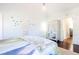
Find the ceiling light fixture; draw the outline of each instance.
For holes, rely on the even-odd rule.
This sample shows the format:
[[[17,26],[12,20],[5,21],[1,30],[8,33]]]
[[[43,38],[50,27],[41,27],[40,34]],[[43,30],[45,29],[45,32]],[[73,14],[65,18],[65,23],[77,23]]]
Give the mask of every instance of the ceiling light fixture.
[[[46,9],[46,4],[44,2],[42,5],[42,9],[45,13]]]

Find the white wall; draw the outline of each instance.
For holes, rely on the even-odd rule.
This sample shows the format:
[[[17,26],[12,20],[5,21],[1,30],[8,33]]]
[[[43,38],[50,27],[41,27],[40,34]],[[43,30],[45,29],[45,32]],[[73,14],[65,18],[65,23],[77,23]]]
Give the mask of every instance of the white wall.
[[[37,35],[37,33],[40,37],[41,34],[44,35],[43,33],[44,32],[40,30],[40,25],[42,24],[39,24],[43,22],[41,21],[53,20],[62,18],[63,14],[64,13],[59,12],[55,12],[57,11],[51,13],[49,9],[49,12],[44,14],[43,15],[43,11],[41,9],[40,4],[28,4],[30,5],[26,4],[21,4],[23,5],[19,4],[1,4],[0,6],[0,10],[2,13],[2,17],[4,18],[2,18],[4,22],[2,23],[4,24],[3,27],[4,31],[3,29],[3,38],[5,39],[19,36],[26,35],[30,34],[31,31],[33,35]],[[36,32],[40,31],[39,32],[39,33]],[[32,26],[34,27],[31,27]]]
[[[22,35],[38,35],[38,36],[44,36],[44,32],[41,30],[41,27],[40,27],[43,21],[46,21],[46,20],[38,19],[38,20],[37,19],[32,19],[26,16],[26,14],[23,14],[19,12],[19,13],[15,11],[14,12],[3,12],[3,20],[5,21],[3,23],[4,25],[3,25],[3,28],[4,30],[3,30],[3,37],[4,39],[12,38],[12,37],[22,36]],[[54,32],[56,32],[56,37],[57,37],[57,39],[60,39],[59,36],[60,33],[59,33],[59,22],[56,19],[55,21],[52,21],[52,24],[53,24],[52,28]],[[57,21],[55,22],[55,21]],[[43,18],[44,19],[44,18]],[[48,23],[48,22],[47,23]]]
[[[79,46],[79,7],[75,8],[69,12],[69,16],[72,17],[73,23],[73,44],[78,44]]]
[[[3,25],[3,39],[8,39],[9,38],[21,36],[26,35],[30,35],[34,36],[32,35],[44,36],[43,30],[42,32],[41,30],[41,26],[40,28],[42,21],[43,23],[43,20],[35,19],[32,18],[32,19],[28,17],[27,16],[24,12],[23,14],[20,12],[15,11],[13,12],[9,11],[9,12],[4,11],[2,14],[3,14],[3,22],[4,20]]]
[[[74,44],[78,44],[79,46],[79,16],[75,17],[77,18],[73,18],[74,22],[74,26],[73,35],[73,42]]]
[[[16,12],[17,13],[10,12],[7,12],[3,13],[3,22],[4,20],[3,25],[3,38],[5,39],[13,37],[15,37],[23,35],[23,30],[26,26],[27,22],[25,25],[26,20],[23,18],[23,14],[22,16],[21,14]],[[25,26],[25,27],[24,28],[24,26]]]
[[[2,40],[2,14],[0,12],[0,40]]]
[[[64,33],[64,24],[63,26],[64,22],[62,18],[60,21],[60,41],[63,41],[65,36]]]

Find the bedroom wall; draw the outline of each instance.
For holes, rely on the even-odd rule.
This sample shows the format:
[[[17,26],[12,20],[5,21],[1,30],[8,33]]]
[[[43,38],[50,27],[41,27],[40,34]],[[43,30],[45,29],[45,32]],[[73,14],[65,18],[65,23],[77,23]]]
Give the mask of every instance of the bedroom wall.
[[[44,36],[45,35],[43,31],[41,29],[41,25],[43,21],[44,20],[38,20],[40,19],[36,20],[38,19],[28,17],[26,13],[19,12],[16,10],[17,11],[12,10],[14,11],[11,10],[7,10],[9,11],[4,11],[2,12],[3,16],[3,22],[4,20],[3,25],[4,23],[3,27],[4,31],[3,29],[3,39],[8,39],[9,38],[21,36],[26,35],[31,35],[34,36],[32,35]]]
[[[74,24],[73,37],[73,43],[79,45],[79,16],[75,16],[77,17],[73,18],[74,20]]]
[[[43,30],[42,32],[40,25],[41,27],[42,22],[45,22],[43,21],[47,22],[49,20],[56,20],[62,17],[63,15],[60,11],[57,15],[57,12],[56,14],[54,13],[52,14],[48,13],[48,15],[45,15],[41,9],[40,8],[40,4],[38,4],[38,6],[35,4],[31,5],[25,4],[27,5],[23,4],[24,5],[18,4],[10,4],[12,5],[8,4],[2,4],[4,5],[0,5],[0,10],[2,13],[2,17],[4,18],[2,18],[4,22],[2,23],[4,24],[3,27],[4,31],[3,29],[3,38],[6,39],[19,36],[26,35],[32,35],[45,36],[45,34]],[[35,7],[32,7],[33,6]]]
[[[60,41],[63,41],[64,39],[64,35],[65,37],[64,32],[64,25],[63,27],[64,22],[62,18],[60,21]]]
[[[26,16],[26,14],[22,14],[21,12],[17,12],[17,11],[12,12],[8,11],[10,12],[3,12],[3,21],[4,19],[3,25],[4,23],[3,27],[4,31],[3,29],[3,38],[6,39],[10,38],[15,37],[26,35],[33,35],[31,36],[35,35],[39,36],[46,37],[45,35],[47,34],[43,31],[45,30],[41,30],[45,28],[41,27],[43,21],[44,22],[48,23],[48,21],[44,20],[38,20],[40,19],[36,20],[38,19],[33,19],[32,17],[32,19]],[[58,27],[57,29],[58,25],[56,22],[52,22],[54,27],[52,27],[53,30],[54,28],[56,33],[57,37],[56,35],[57,39],[59,39],[59,29]]]
[[[3,21],[4,19],[3,25],[4,23],[3,28],[3,38],[6,39],[13,37],[21,36],[25,33],[22,31],[26,31],[25,28],[26,26],[27,28],[27,23],[26,22],[28,21],[25,20],[23,15],[19,13],[15,12],[14,13],[12,12],[4,12],[3,15]],[[26,19],[27,19],[27,18],[26,17]],[[26,24],[25,25],[25,23],[26,23]]]
[[[0,12],[0,40],[2,40],[2,14]]]
[[[75,44],[79,45],[79,7],[75,8],[69,12],[69,16],[72,17],[73,23],[73,44]]]

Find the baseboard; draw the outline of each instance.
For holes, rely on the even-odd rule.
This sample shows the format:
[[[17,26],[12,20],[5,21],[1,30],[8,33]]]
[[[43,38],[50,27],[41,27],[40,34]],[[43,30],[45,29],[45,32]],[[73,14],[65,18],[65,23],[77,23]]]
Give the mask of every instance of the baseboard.
[[[74,52],[75,52],[79,53],[79,45],[75,44],[73,44],[73,48]]]

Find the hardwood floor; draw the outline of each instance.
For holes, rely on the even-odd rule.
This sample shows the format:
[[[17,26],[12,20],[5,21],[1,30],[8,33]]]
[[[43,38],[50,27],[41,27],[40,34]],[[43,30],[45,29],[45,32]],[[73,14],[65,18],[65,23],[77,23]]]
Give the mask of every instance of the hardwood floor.
[[[68,39],[64,39],[63,44],[63,48],[70,50],[72,42],[72,38],[70,37],[66,38]]]
[[[58,46],[68,50],[71,48],[72,40],[72,38],[70,37],[66,37],[68,38],[64,39],[64,41],[60,41],[58,42]]]
[[[79,55],[78,53],[65,49],[59,47],[58,46],[60,55]]]

